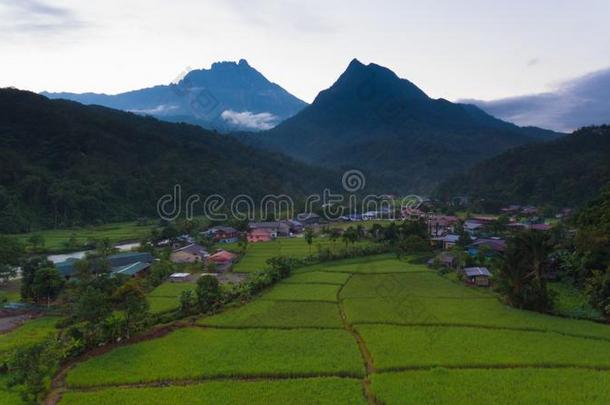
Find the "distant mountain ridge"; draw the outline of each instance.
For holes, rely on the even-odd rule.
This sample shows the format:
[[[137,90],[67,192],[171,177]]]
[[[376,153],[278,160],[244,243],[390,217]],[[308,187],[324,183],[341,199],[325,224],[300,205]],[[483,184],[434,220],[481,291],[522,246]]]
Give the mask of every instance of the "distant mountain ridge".
[[[554,138],[561,134],[536,128],[523,128],[494,118],[473,105],[455,104],[443,99],[431,99],[419,88],[407,80],[401,79],[389,69],[375,64],[364,65],[354,58],[345,71],[331,87],[319,93],[314,102],[292,117],[272,129],[244,139],[263,147],[283,152],[301,160],[334,168],[357,169],[376,176],[390,189],[401,192],[429,192],[443,179],[480,161],[510,148],[530,142]]]
[[[176,185],[180,185],[183,193],[182,204],[189,195],[207,196],[217,193],[229,201],[237,194],[246,194],[256,201],[268,194],[287,194],[296,199],[327,187],[338,188],[340,175],[298,163],[285,156],[267,152],[263,153],[240,143],[232,137],[215,133],[194,125],[170,123],[98,106],[88,106],[65,100],[51,100],[33,93],[11,89],[0,89],[0,228],[0,233],[17,233],[37,228],[64,227],[135,219],[141,216],[157,217],[157,202],[161,196],[171,193]],[[203,215],[203,207],[197,204],[195,215]]]
[[[522,146],[505,152],[493,158],[483,161],[465,172],[448,179],[439,186],[437,193],[441,198],[449,200],[453,197],[467,195],[472,202],[483,201],[489,207],[512,204],[552,205],[558,207],[572,207],[579,206],[595,196],[604,185],[610,182],[610,126],[584,128],[569,135],[553,141]]]
[[[248,64],[246,60],[242,59],[238,62],[220,62],[212,64],[210,69],[191,70],[176,83],[158,86],[112,95],[89,93],[52,93],[44,92],[40,94],[52,98],[63,98],[86,104],[94,104],[146,115],[150,115],[163,120],[175,122],[186,122],[221,131],[242,130],[256,131],[271,128],[304,108],[307,104],[289,93],[278,85],[269,81],[259,72]]]

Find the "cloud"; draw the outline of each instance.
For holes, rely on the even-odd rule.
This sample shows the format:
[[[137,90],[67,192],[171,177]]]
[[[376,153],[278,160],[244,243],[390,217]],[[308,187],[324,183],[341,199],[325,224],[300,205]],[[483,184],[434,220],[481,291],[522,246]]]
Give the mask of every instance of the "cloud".
[[[490,101],[472,100],[462,100],[468,103],[475,104],[490,114],[502,119],[524,126],[536,126],[564,132],[569,132],[584,126],[610,124],[610,68],[587,74],[587,75],[560,83],[552,92],[514,97]]]
[[[533,58],[527,61],[527,67],[533,67],[539,64],[540,63],[540,59],[538,58]]]
[[[224,120],[231,125],[251,130],[265,130],[273,128],[279,121],[278,117],[273,114],[266,112],[256,114],[248,111],[238,112],[231,110],[226,110],[220,115]]]
[[[130,109],[126,111],[138,114],[153,115],[163,115],[176,110],[179,109],[179,106],[166,104],[162,104],[155,107],[147,109]]]
[[[0,17],[3,22],[0,28],[0,34],[11,34],[15,35],[34,34],[45,34],[45,35],[78,29],[84,26],[84,23],[76,17],[72,11],[66,8],[51,5],[44,1],[38,0],[0,0]]]

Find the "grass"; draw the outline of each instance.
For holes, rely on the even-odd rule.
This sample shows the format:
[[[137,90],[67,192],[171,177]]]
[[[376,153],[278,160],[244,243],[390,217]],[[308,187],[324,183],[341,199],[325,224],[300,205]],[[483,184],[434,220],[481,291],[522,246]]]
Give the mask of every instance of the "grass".
[[[271,300],[313,301],[318,301],[337,302],[337,294],[340,287],[339,285],[324,284],[293,284],[283,283],[275,286],[267,293],[262,296],[262,299]]]
[[[361,334],[371,353],[378,370],[391,370],[396,368],[445,366],[464,367],[515,366],[593,366],[610,367],[610,346],[607,341],[568,337],[553,333],[454,327],[413,327],[382,325],[358,325],[357,329]]]
[[[527,311],[522,311],[502,304],[494,298],[486,299],[457,299],[423,298],[405,296],[401,298],[381,298],[349,299],[344,300],[345,311],[350,322],[355,323],[374,323],[429,324],[465,325],[550,331],[571,335],[602,338],[610,340],[610,329],[607,325],[581,320],[573,320]]]
[[[178,297],[148,297],[147,300],[149,304],[149,311],[154,314],[157,314],[172,311],[179,308],[180,305]]]
[[[87,242],[96,239],[101,239],[108,238],[112,243],[116,243],[129,240],[139,240],[149,234],[150,230],[156,227],[156,225],[138,225],[134,222],[124,222],[85,227],[39,231],[30,233],[13,235],[19,239],[24,243],[27,243],[27,239],[34,234],[39,234],[43,236],[45,240],[44,249],[50,253],[65,251],[66,249],[65,243],[74,235],[77,243],[76,249],[84,247]]]
[[[602,314],[597,310],[591,306],[586,295],[575,287],[563,282],[552,282],[548,284],[548,288],[557,294],[557,298],[555,304],[555,312],[560,315],[573,318],[577,318],[599,320],[603,320]]]
[[[281,328],[308,327],[331,328],[341,328],[342,326],[337,305],[333,303],[319,302],[302,302],[257,300],[249,304],[239,307],[230,309],[220,314],[199,320],[197,324],[224,327],[277,327]]]
[[[522,404],[607,404],[610,397],[610,372],[578,369],[503,369],[455,370],[439,369],[393,373],[372,374],[372,388],[379,400],[388,405],[409,403],[416,404],[482,404],[499,405],[511,403]]]
[[[237,272],[244,272],[248,273],[262,270],[267,267],[266,261],[271,258],[277,256],[286,256],[298,258],[302,258],[310,255],[310,250],[304,238],[300,237],[296,238],[279,238],[270,242],[248,244],[246,253],[242,259],[234,265],[233,269]],[[327,238],[315,238],[311,247],[311,254],[315,254],[318,250],[318,246],[332,249],[337,251],[344,249],[344,245],[340,240],[333,242]],[[365,241],[356,243],[355,246],[362,246],[370,243]]]
[[[183,403],[212,404],[258,404],[263,405],[275,403],[306,404],[365,404],[361,391],[361,382],[353,379],[331,378],[310,378],[306,379],[279,380],[275,381],[214,381],[186,386],[175,386],[160,388],[113,388],[90,392],[69,392],[64,394],[60,405],[91,405],[141,404],[158,405]]]
[[[357,274],[352,277],[342,291],[341,298],[387,298],[389,299],[405,297],[434,297],[439,298],[443,297],[460,298],[480,298],[491,297],[489,291],[478,288],[462,286],[443,278],[432,272],[422,273],[386,274],[368,275]]]
[[[283,283],[289,283],[304,284],[308,283],[321,284],[336,284],[341,285],[345,283],[349,278],[349,274],[345,273],[337,273],[318,271],[312,271],[308,272],[296,274],[283,281]]]
[[[351,335],[342,330],[226,330],[195,328],[183,328],[175,331],[164,337],[132,345],[121,347],[103,355],[91,359],[77,365],[67,374],[67,384],[72,387],[171,380],[176,379],[193,379],[206,377],[271,376],[319,376],[328,375],[361,376],[363,372],[362,360]]]
[[[39,318],[29,320],[19,327],[7,333],[0,335],[0,358],[4,352],[5,353],[19,346],[36,343],[41,341],[51,334],[57,332],[55,326],[59,319],[58,317],[41,317]]]

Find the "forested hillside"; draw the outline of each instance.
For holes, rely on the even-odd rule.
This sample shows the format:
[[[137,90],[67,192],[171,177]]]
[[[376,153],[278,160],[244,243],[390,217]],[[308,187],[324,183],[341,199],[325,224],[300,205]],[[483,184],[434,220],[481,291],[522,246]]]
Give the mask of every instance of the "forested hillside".
[[[601,187],[610,181],[610,126],[584,128],[570,135],[553,141],[522,146],[508,151],[494,158],[489,159],[477,165],[467,172],[456,176],[443,183],[438,190],[440,196],[447,199],[457,195],[468,195],[473,200],[485,200],[489,204],[505,204],[514,203],[543,205],[548,204],[558,206],[579,206],[597,195]]]
[[[287,193],[296,196],[331,185],[340,179],[332,173],[311,168],[280,155],[256,151],[227,136],[222,136],[193,125],[168,123],[102,107],[88,106],[65,100],[51,100],[39,95],[13,89],[1,89],[0,97],[0,232],[17,232],[43,227],[60,227],[132,219],[142,216],[156,216],[157,198],[173,190],[174,184],[180,184],[185,194],[197,193],[204,196],[215,193],[228,197],[244,193],[256,198],[268,193]]]

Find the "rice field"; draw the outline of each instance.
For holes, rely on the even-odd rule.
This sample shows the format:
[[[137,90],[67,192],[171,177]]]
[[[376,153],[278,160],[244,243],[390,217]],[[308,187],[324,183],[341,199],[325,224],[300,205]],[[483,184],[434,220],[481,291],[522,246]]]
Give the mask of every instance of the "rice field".
[[[193,327],[179,329],[164,337],[133,345],[120,347],[108,353],[79,364],[67,374],[67,384],[71,387],[78,387],[158,381],[196,379],[211,377],[318,376],[329,375],[340,375],[358,377],[364,373],[360,356],[348,332],[341,330],[263,330],[259,329],[235,330],[208,329]]]
[[[610,326],[582,320],[574,320],[514,309],[503,305],[491,291],[467,286],[439,275],[422,265],[388,255],[351,259],[303,268],[250,303],[230,308],[218,314],[200,318],[195,327],[181,328],[161,338],[121,347],[78,364],[67,373],[67,390],[61,404],[212,403],[216,404],[283,403],[347,403],[425,404],[586,403],[601,404],[610,403]],[[149,299],[165,299],[162,293]],[[130,384],[145,384],[137,387],[123,387]],[[159,383],[168,387],[152,386]]]
[[[610,368],[610,343],[606,341],[565,336],[553,333],[456,327],[414,327],[387,325],[360,325],[355,327],[366,343],[377,369],[390,371],[394,369],[445,366],[462,367],[567,366],[580,366]]]
[[[257,300],[249,304],[229,309],[220,314],[200,319],[197,324],[209,326],[242,328],[247,327],[288,328],[343,328],[336,303],[324,302],[303,302],[285,301]]]
[[[316,301],[337,302],[337,294],[340,288],[340,285],[327,284],[300,284],[280,283],[272,288],[269,292],[263,295],[260,299],[269,300],[309,301]]]
[[[389,405],[400,404],[458,404],[462,405],[479,404],[501,405],[508,404],[607,404],[610,397],[610,372],[605,371],[578,369],[538,369],[534,368],[453,370],[438,368],[429,370],[374,374],[372,378],[372,388],[378,399]]]
[[[196,287],[196,282],[174,282],[166,281],[157,287],[148,294],[147,298],[149,305],[149,309],[151,313],[161,313],[177,309],[179,306],[179,297],[183,291],[194,291]]]
[[[296,237],[294,238],[279,238],[274,241],[248,244],[246,254],[233,268],[235,272],[242,272],[249,273],[264,270],[267,266],[267,260],[273,257],[282,256],[301,258],[314,254],[318,251],[318,248],[329,248],[334,251],[338,251],[344,249],[345,245],[339,240],[333,242],[329,238],[321,237],[316,237],[311,245],[311,249],[303,237]],[[357,242],[355,246],[367,245],[370,242]]]
[[[89,405],[143,404],[154,405],[177,404],[251,404],[255,405],[278,404],[317,404],[324,405],[347,404],[362,405],[366,403],[361,393],[362,389],[360,380],[345,378],[331,377],[327,378],[316,378],[281,380],[253,381],[214,381],[184,386],[175,386],[160,388],[111,388],[89,392],[67,392],[60,403],[68,405]]]

